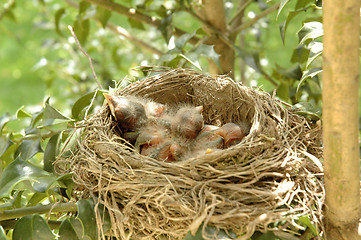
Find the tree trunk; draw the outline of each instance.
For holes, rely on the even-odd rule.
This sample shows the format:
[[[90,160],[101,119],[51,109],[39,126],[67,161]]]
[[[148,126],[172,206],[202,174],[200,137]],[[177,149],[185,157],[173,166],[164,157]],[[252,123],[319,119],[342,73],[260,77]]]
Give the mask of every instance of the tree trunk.
[[[324,63],[323,80],[323,117],[324,127],[323,131],[326,199],[325,204],[325,212],[326,234],[327,239],[360,239],[361,237],[358,233],[358,225],[360,217],[360,157],[358,136],[359,128],[358,99],[360,64],[359,60],[360,36],[360,0],[336,0],[332,1],[326,0],[324,4],[324,46],[323,59]]]
[[[213,45],[215,50],[220,56],[219,58],[221,69],[218,68],[216,64],[211,59],[209,63],[209,68],[210,73],[214,75],[231,73],[232,77],[234,73],[234,68],[235,54],[234,49],[228,45],[211,29],[206,25],[204,25],[205,29],[210,35],[209,39],[205,43],[209,45]],[[223,0],[203,0],[201,8],[198,10],[201,16],[207,23],[226,36],[228,35],[228,27],[225,14],[224,8],[224,4]]]

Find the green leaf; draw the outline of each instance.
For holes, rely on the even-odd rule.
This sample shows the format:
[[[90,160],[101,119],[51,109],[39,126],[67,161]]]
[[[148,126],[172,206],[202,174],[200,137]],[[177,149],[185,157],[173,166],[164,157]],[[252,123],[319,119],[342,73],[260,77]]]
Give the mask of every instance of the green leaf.
[[[91,239],[96,240],[97,238],[97,227],[95,217],[94,208],[94,204],[88,200],[82,199],[77,202],[78,212],[78,216],[81,221],[82,221],[83,225],[86,230],[85,235],[89,236]]]
[[[31,158],[36,154],[43,151],[40,144],[40,139],[25,139],[27,140],[23,140],[17,149],[14,154],[14,158],[18,157],[19,156],[25,161]]]
[[[317,120],[321,119],[321,117],[318,113],[321,111],[309,102],[300,102],[292,106],[290,110],[294,111],[295,113],[307,118],[317,121]]]
[[[289,99],[290,94],[289,93],[289,86],[288,82],[284,81],[281,81],[281,82],[277,89],[277,96],[286,101],[290,100]]]
[[[301,216],[300,218],[299,216],[299,221],[304,225],[308,227],[316,237],[317,236],[319,235],[315,227],[310,221],[308,217],[309,216]]]
[[[4,230],[2,226],[0,226],[0,240],[7,240],[7,238]]]
[[[6,113],[0,117],[0,134],[1,134],[3,130],[7,123],[14,120],[14,119],[12,116],[11,118],[9,113]]]
[[[310,49],[304,47],[306,46],[303,45],[301,45],[297,47],[296,48],[293,52],[291,59],[291,62],[294,63],[298,63],[302,64],[308,60],[310,52]]]
[[[277,14],[276,18],[277,20],[279,16],[282,11],[286,5],[290,0],[282,0],[279,8]]]
[[[89,34],[90,27],[90,23],[89,19],[83,19],[78,16],[78,19],[74,21],[73,28],[74,32],[79,41],[81,45],[84,45],[86,41]]]
[[[59,148],[62,137],[62,134],[60,133],[53,135],[49,140],[45,149],[44,156],[44,170],[50,172],[54,172],[54,168],[53,164],[56,158],[56,157],[59,153]]]
[[[276,236],[273,232],[269,231],[264,233],[259,232],[255,232],[251,238],[253,240],[282,240]]]
[[[304,71],[303,75],[297,87],[297,90],[296,90],[298,93],[300,88],[308,78],[312,78],[318,74],[322,72],[322,68],[320,67],[316,68],[315,68],[308,70]]]
[[[112,12],[102,7],[98,6],[96,8],[96,14],[97,20],[98,18],[103,28],[105,28],[107,25],[107,23],[111,16]]]
[[[58,110],[54,108],[47,103],[46,102],[45,106],[43,118],[44,120],[49,119],[59,119],[68,120],[72,120],[72,119],[68,117],[63,114]]]
[[[39,203],[43,200],[49,196],[45,193],[37,192],[35,192],[32,196],[28,202],[26,206],[28,207],[37,205]]]
[[[305,43],[306,41],[311,39],[312,40],[317,38],[323,36],[323,24],[319,22],[313,21],[315,22],[309,22],[305,23],[298,33],[299,41],[299,43],[300,45]]]
[[[18,109],[16,113],[16,117],[17,119],[24,118],[30,118],[33,116],[29,113],[28,113],[24,110],[24,106],[22,106],[22,107]]]
[[[61,8],[57,10],[55,14],[55,29],[57,33],[61,36],[63,36],[63,35],[59,27],[60,20],[63,15],[65,14],[65,9],[63,8]]]
[[[323,51],[323,44],[320,42],[313,42],[311,46],[310,47],[310,54],[306,64],[306,68],[308,68],[311,63],[317,58],[322,55]]]
[[[219,54],[216,53],[214,49],[214,46],[210,45],[200,44],[199,46],[195,48],[192,52],[193,52],[199,55],[199,56],[203,56],[211,59],[215,62],[219,69],[221,70],[221,68],[219,60]]]
[[[206,226],[205,230],[205,234],[207,234],[208,239],[215,239],[213,240],[220,239],[224,240],[231,239],[236,239],[237,237],[237,235],[235,233],[231,232],[228,234],[223,230],[222,229],[218,231],[215,227],[211,226]],[[202,233],[203,224],[201,224],[196,233],[195,236],[192,236],[191,232],[188,232],[184,239],[185,240],[205,240],[205,238],[203,238]]]
[[[54,176],[47,176],[43,177],[39,177],[38,176],[37,181],[34,182],[33,187],[36,192],[45,193],[54,182],[56,181],[56,177]]]
[[[290,13],[289,11],[286,19],[284,23],[280,25],[280,29],[281,37],[284,45],[285,43],[285,37],[287,29],[289,24],[292,20],[295,17],[303,11],[291,11]]]
[[[72,117],[76,119],[76,120],[80,120],[83,118],[80,115],[83,109],[90,105],[95,97],[100,96],[107,91],[97,89],[97,90],[84,95],[77,100],[74,104],[72,108]]]
[[[53,234],[45,220],[39,215],[31,215],[23,217],[21,219],[16,222],[13,233],[13,240],[48,240],[55,239],[55,235]]]
[[[86,12],[86,10],[90,7],[90,3],[89,3],[85,1],[81,1],[79,5],[79,15],[80,15]]]
[[[62,222],[59,229],[59,233],[60,237],[59,240],[82,240],[83,238],[84,227],[83,226],[80,220],[75,218],[69,218],[71,219],[67,219]]]
[[[295,10],[304,9],[308,6],[316,2],[315,0],[297,0],[295,8]]]
[[[21,208],[22,207],[21,204],[22,195],[24,191],[22,189],[20,192],[19,190],[16,194],[16,196],[13,202],[13,207],[17,208]]]
[[[5,138],[1,137],[0,140],[0,157],[2,157],[7,151],[8,150],[13,146],[12,150],[13,148],[14,150],[14,146],[15,146],[13,141],[11,141],[10,137]]]
[[[171,14],[161,20],[161,25],[160,23],[159,30],[161,31],[162,35],[166,42],[167,43],[169,43],[169,41],[173,33],[172,19],[172,15]]]
[[[128,22],[129,22],[131,27],[137,29],[141,30],[145,30],[147,28],[145,28],[143,23],[137,20],[130,18],[128,18]]]
[[[183,54],[179,54],[180,57],[184,59],[188,62],[193,66],[200,70],[201,72],[202,70],[197,58],[190,59],[190,56],[187,56]]]
[[[102,219],[103,223],[103,225],[102,225],[104,233],[105,233],[109,230],[111,229],[111,221],[109,213],[107,209],[103,204],[99,204],[98,209],[100,213],[100,218]]]
[[[180,49],[181,50],[185,47],[186,43],[193,37],[195,36],[195,32],[191,32],[193,33],[186,33],[181,36],[180,37],[176,39],[175,44],[176,48]]]
[[[21,182],[26,180],[37,181],[38,178],[44,176],[49,176],[49,173],[33,165],[26,162],[19,157],[18,157],[4,169],[0,178],[0,197],[8,196],[15,186],[17,184]]]

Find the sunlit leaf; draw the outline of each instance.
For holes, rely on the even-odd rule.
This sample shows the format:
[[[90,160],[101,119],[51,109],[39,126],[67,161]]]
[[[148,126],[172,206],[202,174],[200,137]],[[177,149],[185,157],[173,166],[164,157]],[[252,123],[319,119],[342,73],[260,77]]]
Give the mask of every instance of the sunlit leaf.
[[[286,5],[290,0],[282,0],[279,8],[277,14],[277,18],[278,18],[280,14]]]
[[[7,238],[4,230],[2,226],[0,226],[0,240],[7,240]]]
[[[12,190],[15,186],[17,184],[25,180],[29,180],[36,181],[40,177],[45,176],[49,176],[49,173],[23,160],[18,156],[14,161],[7,166],[2,173],[0,179],[0,198],[9,195]]]
[[[179,56],[186,60],[188,62],[193,66],[200,70],[200,71],[202,70],[197,58],[192,59],[194,60],[190,59],[190,57],[183,54],[179,54]]]
[[[299,221],[304,225],[308,227],[312,232],[313,234],[317,236],[319,235],[315,227],[310,221],[308,216],[301,216],[300,218],[299,216]]]
[[[73,120],[63,114],[58,110],[46,103],[45,106],[44,112],[43,119],[56,119]]]
[[[16,117],[17,119],[24,118],[30,118],[33,116],[29,113],[28,113],[24,110],[24,106],[22,106],[22,107],[18,109],[16,113]]]
[[[3,129],[6,125],[9,122],[14,120],[14,118],[9,115],[11,114],[7,113],[1,116],[0,117],[0,134],[2,133]]]
[[[97,18],[100,22],[101,23],[103,28],[105,28],[107,25],[108,21],[111,16],[112,12],[107,9],[103,8],[104,7],[97,6],[96,9],[96,16]],[[112,0],[108,0],[110,1]]]
[[[323,51],[323,44],[320,42],[314,42],[314,44],[312,44],[310,51],[310,55],[308,59],[306,64],[306,68],[308,68],[311,63],[317,58],[322,55]]]
[[[37,215],[31,215],[23,217],[21,219],[16,222],[13,233],[13,239],[16,240],[48,240],[55,239],[55,235],[53,234],[45,220],[41,216]]]
[[[12,145],[14,148],[14,142],[8,137],[6,138],[0,137],[0,157],[1,157],[5,154],[7,150],[9,150]]]
[[[44,170],[49,172],[53,172],[54,171],[54,167],[53,164],[59,152],[60,140],[61,142],[62,134],[60,133],[53,135],[49,140],[45,149],[44,156]]]
[[[305,23],[298,33],[299,41],[299,43],[300,45],[304,43],[308,40],[312,40],[317,38],[323,36],[323,24],[319,22],[308,22],[306,23]]]
[[[61,36],[63,36],[62,32],[61,31],[59,26],[60,20],[65,13],[65,9],[63,8],[61,8],[57,10],[55,14],[55,29],[57,33]]]
[[[88,200],[82,199],[77,202],[78,212],[78,216],[81,221],[82,221],[83,225],[86,230],[85,235],[89,236],[91,239],[96,240],[97,238],[97,227],[95,217],[94,208],[94,204]]]
[[[54,182],[56,181],[56,177],[54,176],[47,176],[43,177],[39,177],[38,176],[37,181],[34,182],[33,187],[36,192],[45,193]]]

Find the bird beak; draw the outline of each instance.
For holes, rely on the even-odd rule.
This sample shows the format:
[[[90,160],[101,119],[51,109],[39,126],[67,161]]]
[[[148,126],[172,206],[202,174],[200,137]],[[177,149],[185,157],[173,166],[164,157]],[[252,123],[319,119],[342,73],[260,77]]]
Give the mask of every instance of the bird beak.
[[[104,93],[103,94],[108,104],[111,111],[112,115],[116,118],[114,110],[114,104],[113,100],[114,102],[113,96],[105,93]]]

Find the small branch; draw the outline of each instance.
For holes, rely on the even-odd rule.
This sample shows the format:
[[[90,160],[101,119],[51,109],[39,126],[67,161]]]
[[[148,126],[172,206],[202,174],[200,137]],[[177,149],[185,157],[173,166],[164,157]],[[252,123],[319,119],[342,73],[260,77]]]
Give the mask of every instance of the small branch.
[[[15,225],[18,220],[14,219],[12,219],[8,220],[0,221],[0,226],[2,226],[4,230],[13,229],[14,229]],[[48,220],[47,222],[51,229],[59,229],[60,225],[61,225],[62,221]]]
[[[235,15],[229,22],[230,29],[234,29],[237,26],[242,22],[242,19],[244,15],[244,11],[247,6],[254,1],[252,0],[245,0],[246,2],[239,6]],[[243,2],[242,0],[241,3]]]
[[[159,56],[165,55],[164,54],[164,53],[147,43],[137,38],[132,35],[125,29],[119,26],[116,26],[112,24],[108,23],[107,26],[107,28],[116,33],[128,39],[134,44],[139,46]]]
[[[234,28],[235,29],[231,29],[231,34],[237,35],[237,34],[243,30],[248,28],[257,22],[262,18],[266,16],[279,8],[280,4],[281,3],[278,3],[268,8],[259,14],[254,18],[247,22],[239,26]]]
[[[151,25],[157,28],[161,27],[161,21],[155,17],[151,17],[142,13],[138,12],[134,9],[128,8],[114,2],[107,0],[85,0],[85,1],[102,7],[116,13],[127,16],[129,18],[142,22],[146,24]],[[187,33],[177,28],[174,28],[174,35],[178,37]],[[200,39],[196,37],[192,37],[189,41],[190,43],[195,45],[196,44],[200,41]]]
[[[44,205],[40,205],[32,207],[18,208],[17,209],[5,210],[0,214],[0,221],[11,219],[18,218],[28,215],[35,214],[42,214],[47,213],[51,210],[53,212],[73,212],[77,211],[77,208],[76,203],[72,202],[68,202],[70,203],[61,203],[54,206],[54,204]]]
[[[204,25],[217,35],[222,41],[230,47],[234,49],[235,48],[234,44],[227,36],[212,25],[197,14],[191,9],[187,8],[187,12],[189,13],[202,23]]]
[[[68,24],[68,29],[69,29],[72,35],[76,41],[77,44],[79,48],[82,52],[88,59],[93,75],[97,83],[99,88],[103,88],[99,81],[98,80],[97,76],[94,69],[91,57],[90,57],[82,47],[77,37],[74,32],[72,27],[69,25]]]

